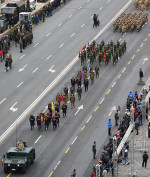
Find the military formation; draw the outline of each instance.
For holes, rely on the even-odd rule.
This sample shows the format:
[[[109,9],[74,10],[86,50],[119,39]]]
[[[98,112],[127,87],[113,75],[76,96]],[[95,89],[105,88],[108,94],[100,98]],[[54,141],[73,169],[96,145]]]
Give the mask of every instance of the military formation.
[[[82,49],[81,54],[79,54],[79,58],[81,61],[81,65],[83,65],[81,69],[77,71],[76,75],[70,79],[70,86],[66,85],[65,86],[61,92],[62,93],[57,93],[55,102],[51,101],[48,104],[48,110],[46,114],[42,111],[35,117],[32,112],[29,117],[30,126],[32,131],[34,128],[35,123],[37,123],[38,130],[40,130],[43,126],[45,130],[48,130],[51,126],[54,131],[59,125],[60,119],[66,117],[68,106],[69,103],[72,110],[75,106],[76,99],[81,100],[83,91],[82,88],[83,87],[85,92],[88,92],[89,85],[93,86],[95,79],[99,78],[99,74],[100,66],[103,62],[104,61],[106,65],[107,65],[111,60],[114,65],[118,60],[123,55],[126,50],[126,41],[124,41],[121,45],[119,41],[119,39],[116,43],[111,40],[111,42],[106,45],[104,41],[101,41],[96,47],[96,42],[94,41],[86,47],[85,45]],[[90,65],[86,63],[89,59],[90,61]]]
[[[144,12],[142,12],[142,11],[138,13],[134,12],[135,13],[128,12],[126,15],[124,12],[114,21],[113,25],[113,29],[115,32],[118,28],[119,30],[123,34],[128,31],[133,31],[135,29],[138,31],[140,31],[143,25],[148,22],[148,13]]]
[[[146,9],[144,8],[148,8],[150,5],[150,0],[134,0],[134,4],[135,8],[140,9],[143,11]]]

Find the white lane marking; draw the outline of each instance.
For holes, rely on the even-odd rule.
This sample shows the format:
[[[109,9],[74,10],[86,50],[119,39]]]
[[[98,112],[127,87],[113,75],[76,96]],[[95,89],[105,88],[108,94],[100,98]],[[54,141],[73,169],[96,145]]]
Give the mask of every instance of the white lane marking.
[[[45,113],[48,108],[48,106],[46,106],[43,112]]]
[[[55,171],[57,167],[57,164],[54,168]]]
[[[35,47],[40,44],[38,43],[33,46]]]
[[[74,32],[70,37],[72,37],[76,34]]]
[[[80,86],[83,87],[83,84]]]
[[[88,3],[90,0],[87,0]]]
[[[24,54],[19,58],[21,59],[26,55]]]
[[[150,37],[150,33],[149,32],[148,37]]]
[[[83,24],[82,23],[81,28],[85,26],[85,24]]]
[[[89,60],[86,62],[89,63],[91,61]]]
[[[92,16],[89,18],[93,18],[93,14]]]
[[[92,117],[93,116],[90,116],[86,123],[88,123]]]
[[[60,48],[65,44],[63,43],[58,47]]]
[[[111,1],[109,0],[106,2],[109,3]]]
[[[81,7],[77,8],[80,9],[81,9]]]
[[[135,55],[133,55],[132,60],[135,58]]]
[[[34,143],[36,144],[38,142],[42,135],[40,135]]]
[[[52,57],[52,55],[50,55],[46,58],[47,60]]]
[[[56,164],[59,165],[61,161],[60,161]]]
[[[59,27],[63,24],[61,23],[57,26]]]
[[[101,105],[105,99],[106,98],[103,98],[100,103]]]
[[[70,101],[66,102],[69,103],[70,103]]]
[[[15,112],[19,109],[18,108],[14,108],[14,106],[18,103],[16,102],[10,109],[11,111]]]
[[[142,43],[140,47],[144,46],[143,45],[143,43]]]
[[[16,87],[18,88],[24,83],[22,82]]]
[[[73,16],[71,15],[73,14],[69,15],[69,18]]]
[[[0,103],[1,105],[6,99],[5,97]]]
[[[52,72],[53,74],[55,72],[54,68],[53,70],[54,64],[48,71]]]
[[[114,82],[112,86],[112,88],[115,86],[116,82]]]
[[[2,142],[6,137],[9,133],[15,129],[17,123],[19,123],[25,119],[26,117],[33,109],[43,98],[47,93],[55,87],[57,83],[61,81],[64,75],[68,72],[69,72],[73,65],[74,65],[78,62],[79,58],[78,60],[78,53],[77,55],[67,66],[49,85],[33,102],[32,104],[28,106],[26,110],[18,117],[0,137],[0,143],[2,143]],[[97,40],[100,36],[104,32],[109,28],[117,17],[132,3],[132,0],[130,0],[119,12],[115,15],[101,31],[88,43],[92,43],[93,40]]]
[[[26,70],[25,69],[28,65],[27,63],[23,68],[19,69],[19,72]]]
[[[104,8],[102,7],[98,10],[102,10]]]
[[[127,67],[125,67],[122,72],[123,74],[125,72],[126,68]]]
[[[45,36],[48,36],[52,33],[49,33]]]
[[[112,112],[116,110],[116,106],[114,106],[108,115],[110,117],[112,113]]]
[[[37,67],[32,73],[35,73],[38,69]]]
[[[77,135],[73,141],[72,141],[71,145],[73,145],[77,139],[78,138]]]

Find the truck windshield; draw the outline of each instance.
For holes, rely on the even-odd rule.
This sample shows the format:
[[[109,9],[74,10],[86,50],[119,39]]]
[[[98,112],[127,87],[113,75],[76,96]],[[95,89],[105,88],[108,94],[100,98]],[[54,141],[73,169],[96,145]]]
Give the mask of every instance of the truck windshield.
[[[7,157],[24,157],[28,155],[25,153],[15,153],[11,152],[7,154]]]

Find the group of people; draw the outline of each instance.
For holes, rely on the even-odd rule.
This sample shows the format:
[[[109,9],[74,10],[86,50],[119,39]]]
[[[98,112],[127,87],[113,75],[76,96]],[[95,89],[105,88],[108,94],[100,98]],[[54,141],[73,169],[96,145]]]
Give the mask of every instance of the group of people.
[[[118,109],[114,115],[115,120],[115,124],[117,127],[116,132],[113,136],[113,138],[109,138],[109,142],[104,146],[98,162],[98,163],[100,166],[100,177],[105,176],[107,176],[107,174],[111,169],[112,173],[112,177],[114,174],[114,170],[113,166],[114,162],[112,159],[113,149],[114,149],[113,144],[114,138],[117,139],[117,147],[118,147],[128,128],[130,124],[131,118],[131,107],[132,107],[134,112],[134,116],[135,128],[136,134],[138,134],[138,129],[141,124],[142,126],[142,108],[141,104],[142,98],[142,94],[138,94],[136,90],[135,93],[130,92],[127,98],[127,104],[126,102],[127,108],[127,109],[123,117],[121,121],[119,113]],[[122,165],[129,165],[129,164],[128,156],[129,146],[128,142],[126,142],[120,154],[118,161],[118,163],[122,161],[120,158],[122,156],[124,160],[124,164]],[[148,158],[147,152],[144,152],[143,157],[142,155],[143,160],[142,163],[142,167],[146,167]],[[96,141],[94,141],[94,143],[92,147],[93,154],[93,158],[96,158],[96,151],[97,153],[96,146]],[[111,129],[112,125],[111,120],[110,118],[108,121],[108,133],[110,137],[111,135]],[[96,166],[94,166],[91,174],[90,177],[95,177],[96,175]]]
[[[81,65],[84,65],[84,61],[85,63],[86,59],[88,59],[90,60],[90,64],[93,64],[96,60],[97,58],[99,65],[104,61],[107,65],[111,60],[114,66],[115,65],[120,57],[121,58],[122,54],[123,55],[126,50],[126,41],[124,40],[125,41],[121,44],[118,39],[117,42],[113,42],[112,40],[108,43],[106,44],[104,40],[100,42],[100,43],[96,45],[95,39],[91,44],[88,44],[88,47],[84,46],[82,50],[81,51],[81,55],[79,52],[79,57],[81,60]]]

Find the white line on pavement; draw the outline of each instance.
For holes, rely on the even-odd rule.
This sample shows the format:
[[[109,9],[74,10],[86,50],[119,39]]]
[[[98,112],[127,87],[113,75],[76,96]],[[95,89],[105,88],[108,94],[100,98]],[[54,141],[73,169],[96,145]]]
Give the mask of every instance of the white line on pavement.
[[[19,58],[21,59],[26,55],[24,54]]]
[[[55,171],[57,167],[57,164],[54,168]]]
[[[93,18],[93,14],[92,16],[89,18]]]
[[[114,82],[112,86],[112,88],[115,86],[116,82]]]
[[[61,72],[48,86],[32,103],[33,104],[30,104],[22,114],[10,125],[8,129],[6,129],[4,133],[0,135],[0,143],[2,143],[2,142],[10,133],[12,131],[15,129],[16,125],[17,124],[21,123],[26,117],[37,105],[47,94],[48,93],[53,89],[60,80],[66,75],[77,62],[79,60],[77,55],[67,66],[64,70],[61,71]],[[88,43],[90,43],[94,40],[96,40],[109,28],[117,17],[132,3],[132,0],[129,0],[127,4],[110,20],[103,29],[101,29],[99,33]]]
[[[78,109],[75,114],[76,116],[79,111],[79,109]]]
[[[18,102],[14,103],[14,105],[10,107],[14,107],[17,103]]]
[[[40,44],[38,43],[33,46],[35,47]]]
[[[133,55],[132,60],[135,58],[135,55]]]
[[[52,33],[49,33],[45,36],[48,36]]]
[[[105,99],[106,98],[103,98],[100,103],[101,105]]]
[[[86,62],[89,63],[91,61],[89,60]]]
[[[50,55],[46,58],[47,60],[52,57],[52,55]]]
[[[93,116],[90,116],[86,123],[88,123],[92,117]]]
[[[88,3],[90,0],[87,0]]]
[[[65,44],[63,43],[58,47],[60,48]]]
[[[80,86],[83,87],[83,84]]]
[[[22,82],[16,87],[18,88],[24,83]]]
[[[32,73],[35,73],[38,69],[37,67]]]
[[[1,105],[6,99],[5,97],[0,103]]]
[[[56,164],[59,165],[61,161],[60,161]]]
[[[71,15],[73,14],[69,15],[69,18],[73,16]]]
[[[122,72],[123,74],[125,72],[126,68],[127,67],[125,67]]]
[[[104,8],[102,7],[98,10],[102,10]]]
[[[71,145],[73,145],[75,141],[76,141],[78,137],[76,136],[74,140],[72,141]]]
[[[48,108],[48,106],[46,106],[43,112],[45,113]]]
[[[70,99],[69,101],[66,103],[70,103]]]
[[[150,37],[150,33],[149,32],[148,37]]]
[[[57,26],[59,27],[63,24],[61,23]]]
[[[109,0],[106,2],[109,3],[111,1]]]
[[[81,7],[77,8],[80,9],[81,9]]]
[[[72,37],[76,34],[74,32],[70,37]]]
[[[42,135],[40,135],[34,143],[36,144],[38,142]]]
[[[140,47],[144,46],[143,45],[143,43],[142,43]]]
[[[85,26],[85,24],[83,24],[82,23],[81,28]]]

